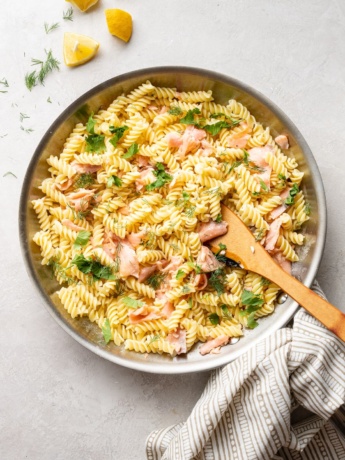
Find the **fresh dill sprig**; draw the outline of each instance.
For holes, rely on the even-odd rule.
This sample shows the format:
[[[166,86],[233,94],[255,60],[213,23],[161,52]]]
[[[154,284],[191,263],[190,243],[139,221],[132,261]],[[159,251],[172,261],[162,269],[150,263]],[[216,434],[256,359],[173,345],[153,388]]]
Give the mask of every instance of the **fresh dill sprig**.
[[[27,133],[30,133],[34,131],[32,128],[24,128],[21,124],[20,128],[21,130]]]
[[[222,268],[218,268],[213,272],[212,273],[208,281],[209,285],[216,291],[219,296],[225,292],[225,278],[226,274]]]
[[[30,117],[23,113],[20,113],[20,122],[23,122],[24,118],[25,119],[31,118]]]
[[[157,290],[161,285],[164,280],[166,275],[162,273],[157,273],[152,275],[147,279],[147,283],[154,289]]]
[[[51,25],[49,25],[49,24],[45,22],[44,25],[45,30],[46,34],[48,34],[54,30],[55,30],[60,27],[59,23],[54,23]]]
[[[36,79],[40,84],[44,85],[44,82],[48,74],[54,70],[54,69],[59,70],[59,67],[60,63],[57,59],[53,57],[52,50],[46,51],[45,49],[46,56],[46,60],[44,61],[33,58],[31,61],[32,61],[32,65],[40,65],[41,67],[38,73],[36,72],[33,73],[36,78]]]
[[[8,82],[6,78],[2,78],[4,79],[0,80],[0,84],[4,87],[8,88],[9,86]],[[9,91],[5,90],[1,90],[0,93],[6,93]]]
[[[17,178],[17,176],[13,173],[10,171],[6,172],[3,176],[4,177],[11,176],[15,178]]]
[[[34,72],[28,73],[25,76],[25,83],[27,88],[31,91],[33,87],[35,87],[37,84],[37,76],[36,71],[32,71]]]
[[[72,7],[71,7],[66,10],[68,11],[64,11],[63,14],[63,20],[73,21],[73,14],[74,12]]]

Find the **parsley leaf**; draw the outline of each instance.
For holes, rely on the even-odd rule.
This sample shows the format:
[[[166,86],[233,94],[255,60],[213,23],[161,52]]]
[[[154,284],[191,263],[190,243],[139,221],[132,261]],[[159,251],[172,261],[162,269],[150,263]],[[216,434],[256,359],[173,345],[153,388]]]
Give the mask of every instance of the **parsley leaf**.
[[[112,335],[110,323],[108,317],[105,321],[103,326],[102,327],[102,331],[104,339],[106,344],[108,344],[111,339],[112,339]]]
[[[194,125],[198,127],[200,126],[194,119],[194,114],[201,114],[199,108],[195,108],[193,109],[188,111],[185,117],[184,117],[180,119],[180,123],[185,124]]]
[[[99,154],[104,152],[106,148],[105,143],[104,141],[105,137],[104,135],[91,134],[85,138],[86,142],[86,152],[88,152],[99,153]]]
[[[215,222],[220,223],[222,222],[222,214],[218,214],[215,220]]]
[[[73,246],[75,248],[73,249],[79,250],[88,243],[89,239],[91,235],[91,232],[84,230],[83,230],[79,232]]]
[[[190,309],[192,309],[193,305],[193,300],[191,296],[188,300],[188,304]]]
[[[121,187],[122,183],[121,179],[115,175],[111,175],[108,180],[107,183],[107,187],[109,188],[113,186]]]
[[[255,319],[255,312],[252,312],[252,313],[248,315],[247,322],[247,327],[251,329],[253,329],[257,327],[258,326],[258,322]]]
[[[208,284],[216,291],[219,296],[225,292],[225,278],[226,274],[222,268],[219,268],[212,272],[212,273],[208,281]]]
[[[205,125],[203,128],[204,130],[208,132],[213,136],[218,135],[222,128],[230,128],[230,124],[224,121],[219,121],[219,122],[209,125]]]
[[[131,308],[135,309],[143,306],[145,304],[141,301],[137,300],[127,296],[123,298],[123,303],[130,308]]]
[[[211,313],[213,314],[209,315],[209,319],[212,325],[218,325],[220,323],[220,319],[218,315],[215,313]]]
[[[156,181],[150,184],[146,185],[146,190],[151,191],[157,188],[159,188],[163,186],[167,183],[172,181],[173,177],[169,174],[165,172],[164,164],[160,163],[156,163],[156,168],[153,172],[153,174],[157,177]]]
[[[230,313],[228,308],[227,305],[223,304],[219,307],[221,308],[223,312],[225,317],[229,318],[233,318],[232,317],[231,313]]]
[[[187,262],[187,265],[194,270],[195,270],[196,274],[202,274],[203,272],[200,266],[199,265],[192,262]]]
[[[154,289],[157,290],[161,285],[164,280],[166,275],[162,273],[155,273],[157,274],[153,274],[147,279],[147,283]]]
[[[178,107],[171,107],[169,111],[167,112],[171,115],[178,115],[182,114],[182,110]]]
[[[86,124],[86,129],[89,134],[95,134],[94,129],[95,126],[97,122],[93,117],[93,112],[92,112]]]
[[[306,203],[305,206],[304,211],[307,216],[309,216],[311,212],[311,207],[309,203]]]
[[[134,143],[129,147],[129,148],[127,152],[123,155],[122,156],[123,159],[128,159],[132,157],[137,153],[138,153],[139,149],[138,144]]]
[[[185,272],[181,269],[179,269],[176,274],[176,279],[178,280],[182,279],[185,275]]]
[[[294,204],[295,200],[294,202],[295,197],[299,191],[299,188],[297,184],[293,184],[293,185],[289,192],[289,195],[285,201],[286,206],[287,205],[291,205]]]
[[[244,149],[243,148],[244,153],[243,160],[244,164],[248,165],[249,163],[249,155],[248,151],[247,151]]]
[[[129,129],[127,126],[117,127],[111,126],[110,125],[109,130],[114,136],[110,139],[110,143],[115,147],[116,147],[118,142],[122,137],[125,131]]]
[[[278,178],[283,181],[286,181],[287,180],[286,176],[282,174],[278,174]]]
[[[243,305],[250,307],[257,307],[261,308],[264,302],[263,298],[259,295],[255,294],[251,291],[244,289],[242,293],[241,300]]]
[[[101,263],[90,258],[88,259],[82,254],[78,254],[80,255],[75,256],[71,263],[72,265],[76,265],[79,270],[85,274],[92,274],[95,279],[100,279],[115,280],[115,276],[113,275],[110,267],[102,265]]]
[[[183,191],[182,194],[183,199],[185,202],[189,200],[190,196],[187,192]]]

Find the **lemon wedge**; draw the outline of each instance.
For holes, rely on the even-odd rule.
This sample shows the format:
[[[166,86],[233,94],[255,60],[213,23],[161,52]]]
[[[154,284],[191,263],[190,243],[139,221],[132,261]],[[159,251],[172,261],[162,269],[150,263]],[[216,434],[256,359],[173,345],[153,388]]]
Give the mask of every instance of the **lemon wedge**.
[[[132,33],[132,19],[131,15],[127,12],[119,9],[106,9],[105,13],[108,29],[111,34],[121,39],[127,43],[131,37]]]
[[[99,43],[90,37],[78,34],[69,33],[65,33],[64,38],[63,47],[64,61],[67,66],[76,66],[81,65],[87,62],[93,58],[96,54],[99,48]]]
[[[77,7],[83,12],[87,11],[90,8],[97,3],[98,3],[99,0],[66,0],[74,6]]]

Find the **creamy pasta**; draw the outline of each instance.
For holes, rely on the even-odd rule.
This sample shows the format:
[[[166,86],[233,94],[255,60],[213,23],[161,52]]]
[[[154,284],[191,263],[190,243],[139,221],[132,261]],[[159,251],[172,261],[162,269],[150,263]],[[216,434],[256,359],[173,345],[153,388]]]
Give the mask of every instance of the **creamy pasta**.
[[[50,175],[40,185],[44,196],[32,202],[41,229],[33,236],[42,253],[42,264],[50,264],[61,287],[57,294],[63,306],[73,318],[86,316],[101,328],[106,342],[113,340],[116,345],[142,353],[166,353],[174,355],[188,352],[197,342],[206,342],[200,349],[201,353],[215,352],[232,338],[242,336],[245,329],[258,326],[257,318],[273,313],[279,288],[255,273],[248,272],[224,257],[224,247],[220,246],[218,254],[213,255],[207,246],[207,241],[227,232],[227,225],[222,219],[220,202],[224,203],[238,215],[281,266],[290,271],[291,262],[299,261],[297,247],[303,244],[303,235],[298,231],[308,218],[310,210],[299,187],[303,176],[294,158],[283,153],[280,147],[289,148],[287,136],[281,135],[274,140],[268,127],[263,127],[240,102],[231,99],[226,106],[214,102],[211,91],[178,92],[175,88],[156,87],[148,81],[128,94],[119,96],[108,108],[90,116],[86,124],[78,124],[68,138],[60,155],[48,157]]]

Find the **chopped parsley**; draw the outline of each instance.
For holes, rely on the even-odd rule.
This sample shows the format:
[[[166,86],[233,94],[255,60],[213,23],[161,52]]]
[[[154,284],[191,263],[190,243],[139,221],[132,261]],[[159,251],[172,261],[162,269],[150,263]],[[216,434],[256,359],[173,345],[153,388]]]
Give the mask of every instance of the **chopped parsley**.
[[[95,133],[94,129],[97,122],[93,117],[94,113],[92,112],[88,119],[88,120],[86,124],[86,129],[89,134],[95,134]]]
[[[219,296],[225,292],[225,278],[226,274],[222,268],[219,268],[212,272],[210,277],[208,281],[209,286],[210,286],[217,292],[218,296]]]
[[[254,294],[252,291],[244,290],[242,294],[241,300],[243,305],[247,307],[245,310],[240,311],[240,316],[247,316],[247,324],[248,328],[253,329],[259,325],[255,319],[255,312],[261,308],[264,302],[262,296]]]
[[[133,157],[134,155],[138,153],[139,149],[138,145],[137,143],[133,143],[129,148],[127,152],[123,155],[122,156],[123,159],[129,159]]]
[[[73,246],[75,248],[73,249],[79,250],[88,243],[89,239],[91,235],[91,232],[84,230],[83,230],[79,232]]]
[[[218,214],[215,220],[215,222],[220,223],[222,222],[222,214]]]
[[[251,329],[253,329],[257,327],[258,326],[258,322],[255,319],[255,312],[253,312],[249,314],[247,318],[247,327]]]
[[[94,178],[91,173],[84,173],[86,174],[81,174],[79,178],[75,181],[74,186],[76,188],[85,188],[93,184],[95,179]]]
[[[261,188],[265,191],[268,191],[268,188],[264,181],[261,179],[260,180],[260,184]]]
[[[194,114],[198,114],[197,115],[201,114],[199,108],[195,108],[191,110],[188,110],[187,114],[182,118],[180,119],[180,123],[185,124],[191,125],[195,125],[196,127],[200,127],[199,123],[198,122],[194,120]]]
[[[293,184],[293,185],[289,192],[289,195],[285,201],[285,204],[288,205],[293,205],[295,201],[295,197],[299,191],[299,188],[297,184]]]
[[[216,325],[215,326],[219,324],[220,323],[220,319],[218,315],[215,313],[211,313],[213,314],[209,315],[209,319],[212,325]]]
[[[243,150],[244,154],[243,159],[244,164],[248,165],[249,163],[249,154],[244,148]]]
[[[123,136],[125,131],[129,129],[127,126],[117,127],[111,126],[110,125],[109,130],[114,136],[110,139],[110,143],[115,147],[116,147],[118,142]]]
[[[311,212],[311,207],[309,203],[306,203],[305,206],[304,211],[307,216],[309,216]]]
[[[167,112],[171,115],[175,115],[176,116],[182,114],[182,110],[178,107],[171,107],[169,111]]]
[[[283,181],[286,181],[287,180],[286,176],[282,174],[278,174],[278,178]]]
[[[231,312],[230,314],[228,307],[226,306],[228,305],[223,304],[219,307],[222,309],[224,316],[228,318],[232,318]]]
[[[199,265],[194,263],[195,262],[189,261],[191,262],[187,262],[187,265],[194,270],[195,270],[196,274],[201,274],[203,273],[202,269]]]
[[[104,152],[106,148],[105,143],[104,141],[105,137],[104,135],[91,134],[85,138],[86,142],[86,152],[89,152],[96,153],[100,154]]]
[[[141,301],[137,300],[127,296],[123,298],[123,302],[127,307],[135,309],[143,306],[145,304]]]
[[[165,169],[163,164],[161,163],[157,163],[156,166],[155,171],[154,169],[153,174],[158,178],[153,183],[146,185],[146,190],[151,191],[157,188],[159,188],[163,186],[167,183],[172,181],[173,177],[169,174],[165,172]]]
[[[147,282],[152,288],[156,290],[160,288],[161,285],[165,278],[165,274],[161,273],[155,273],[157,274],[152,274],[147,280]]]
[[[105,321],[103,326],[102,327],[102,332],[104,339],[104,340],[107,345],[112,338],[112,335],[110,323],[108,317]]]
[[[217,135],[222,129],[226,128],[230,128],[231,126],[230,124],[224,121],[220,121],[214,124],[206,125],[202,128],[213,136]]]
[[[108,180],[107,183],[107,187],[109,188],[113,186],[121,187],[122,183],[121,179],[115,175],[111,175]]]
[[[191,296],[188,300],[188,304],[190,309],[192,309],[193,305],[193,300]]]
[[[115,276],[114,276],[110,267],[103,265],[99,262],[90,258],[85,258],[84,254],[76,255],[72,261],[72,265],[76,265],[79,270],[83,273],[88,275],[92,275],[94,279],[98,280],[100,279],[115,280]]]
[[[186,274],[182,269],[179,269],[176,274],[176,279],[179,280],[183,278]]]

